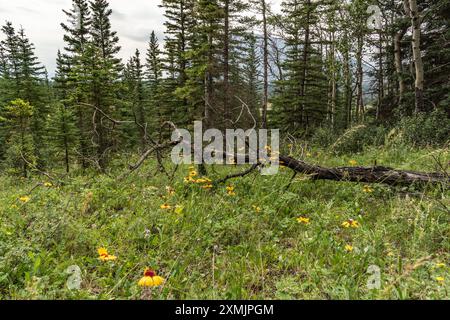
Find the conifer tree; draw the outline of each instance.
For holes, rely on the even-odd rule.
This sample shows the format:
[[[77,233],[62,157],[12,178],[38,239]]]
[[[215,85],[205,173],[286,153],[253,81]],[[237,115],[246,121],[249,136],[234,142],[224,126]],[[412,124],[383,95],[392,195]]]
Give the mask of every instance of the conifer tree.
[[[166,20],[164,23],[166,30],[165,45],[166,57],[164,67],[165,71],[173,77],[173,81],[165,84],[166,89],[170,91],[185,86],[187,79],[187,69],[190,63],[187,57],[187,52],[191,49],[193,37],[192,29],[196,22],[194,19],[194,7],[195,1],[191,0],[162,0],[161,7],[165,9],[164,16]],[[181,124],[186,124],[191,122],[192,111],[189,107],[187,97],[181,95],[173,98],[176,98],[169,107],[172,119]],[[177,86],[174,89],[173,85]]]
[[[71,101],[69,92],[70,60],[59,51],[58,51],[57,55],[55,75],[53,79],[54,83],[53,88],[56,101],[53,104],[53,108],[50,117],[50,122],[49,129],[52,143],[57,155],[56,160],[63,160],[66,172],[69,173],[71,164],[71,159],[76,148],[79,131],[76,127],[76,119],[74,109],[70,106]]]
[[[81,103],[86,102],[86,94],[82,88],[83,84],[82,80],[85,79],[88,67],[85,63],[84,55],[86,54],[90,36],[91,17],[88,0],[72,0],[72,9],[63,11],[67,17],[67,23],[60,23],[65,33],[64,38],[65,45],[63,56],[67,61],[68,71],[68,84],[67,86],[69,103],[67,107],[73,109],[77,119],[77,126],[79,130],[79,151],[77,149],[78,159],[83,168],[87,168],[88,164],[89,153],[88,146],[90,138],[90,132],[89,117],[85,108]]]
[[[135,119],[137,123],[137,130],[139,133],[139,138],[141,145],[142,150],[145,150],[147,143],[147,132],[151,130],[151,129],[148,125],[146,110],[145,105],[145,96],[143,78],[144,71],[141,62],[140,54],[139,50],[136,50],[135,55],[131,57],[129,61],[126,66],[126,80],[127,78],[129,96],[132,104],[132,112]]]
[[[145,70],[145,75],[148,85],[148,100],[149,108],[148,112],[153,120],[153,127],[158,127],[163,120],[163,117],[169,117],[168,106],[166,103],[166,98],[162,99],[163,89],[162,85],[168,80],[164,80],[162,72],[163,66],[161,52],[159,46],[158,39],[154,31],[152,31],[146,55]]]
[[[86,53],[89,66],[89,72],[90,86],[88,95],[90,103],[94,106],[92,142],[94,140],[95,160],[99,167],[104,170],[106,166],[109,150],[117,147],[116,143],[117,138],[112,130],[104,124],[102,113],[114,116],[117,111],[112,108],[118,101],[117,96],[119,75],[122,68],[121,60],[115,56],[120,50],[118,43],[119,39],[116,32],[112,30],[110,19],[112,11],[109,7],[109,3],[105,0],[92,0],[90,4],[92,15],[90,31],[91,41],[87,52]]]

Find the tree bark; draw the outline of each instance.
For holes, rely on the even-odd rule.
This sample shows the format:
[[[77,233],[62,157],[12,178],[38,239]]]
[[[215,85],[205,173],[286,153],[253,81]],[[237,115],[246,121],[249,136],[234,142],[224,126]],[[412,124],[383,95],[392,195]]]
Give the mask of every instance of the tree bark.
[[[224,9],[224,28],[223,59],[224,67],[223,65],[224,71],[223,69],[224,75],[224,90],[223,103],[224,107],[223,108],[224,124],[224,128],[226,128],[227,122],[230,119],[229,116],[229,60],[230,28],[229,21],[230,17],[229,16],[229,0],[225,0]]]
[[[394,45],[395,65],[398,84],[398,89],[399,102],[400,104],[403,100],[404,94],[406,90],[406,88],[403,75],[402,54],[401,49],[401,42],[406,32],[406,28],[396,33],[394,39]]]
[[[311,179],[316,180],[324,180],[343,181],[367,183],[380,183],[390,185],[434,184],[445,183],[450,183],[450,176],[445,173],[429,173],[401,170],[396,170],[391,168],[379,166],[371,167],[346,167],[328,168],[309,164],[303,161],[297,160],[293,158],[285,156],[280,156],[280,164],[293,170],[298,173],[311,175]]]
[[[264,41],[263,48],[263,53],[264,83],[263,104],[262,119],[262,123],[261,128],[266,129],[267,127],[267,119],[268,97],[268,93],[269,81],[268,76],[269,60],[268,41],[267,18],[267,9],[265,0],[261,0],[263,23],[263,43]]]
[[[424,100],[423,96],[424,82],[424,71],[423,64],[420,47],[421,43],[421,19],[416,0],[409,0],[410,15],[411,19],[413,33],[412,38],[412,47],[415,70],[415,112],[417,113],[425,111],[424,108]]]
[[[357,42],[358,42],[357,49],[357,94],[356,115],[357,117],[360,122],[364,120],[364,112],[363,89],[363,68],[362,64],[363,48],[363,36],[361,33],[358,37]]]

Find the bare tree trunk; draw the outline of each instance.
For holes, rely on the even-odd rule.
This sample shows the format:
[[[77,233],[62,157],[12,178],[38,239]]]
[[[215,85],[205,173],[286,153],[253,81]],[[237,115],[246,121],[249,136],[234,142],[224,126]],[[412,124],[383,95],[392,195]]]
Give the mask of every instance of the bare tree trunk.
[[[307,3],[308,7],[306,19],[305,33],[304,40],[302,58],[302,76],[300,86],[300,96],[302,97],[301,114],[300,121],[302,125],[304,124],[305,112],[305,106],[304,99],[306,95],[306,85],[307,69],[308,57],[308,53],[310,42],[310,14],[309,7],[312,1],[308,0]]]
[[[394,45],[395,65],[398,84],[398,88],[399,104],[403,101],[404,94],[406,90],[406,88],[403,75],[402,54],[401,49],[401,42],[406,32],[406,28],[396,33],[394,37]]]
[[[424,82],[424,71],[423,64],[420,47],[421,43],[421,19],[416,0],[409,0],[410,15],[411,19],[413,33],[412,38],[412,47],[415,69],[415,111],[416,113],[424,111],[424,100],[423,96]]]
[[[262,115],[262,123],[261,128],[266,129],[267,127],[267,119],[268,97],[268,91],[269,83],[268,76],[269,60],[268,41],[267,18],[267,13],[266,2],[265,0],[261,0],[262,11],[263,21],[263,29],[264,45],[263,52],[264,58],[263,56],[264,80],[263,106]]]
[[[357,43],[358,41],[357,50],[357,104],[356,109],[358,120],[363,122],[364,118],[364,112],[363,89],[363,69],[362,65],[363,45],[363,37],[360,33],[360,35],[358,35]]]
[[[383,59],[383,46],[382,31],[380,28],[379,33],[379,57],[378,62],[379,66],[378,75],[378,100],[376,114],[376,120],[380,119],[381,110],[382,106],[382,102],[384,97],[384,80]]]
[[[213,38],[211,34],[208,34],[208,61],[206,70],[205,75],[205,88],[204,97],[205,101],[204,112],[205,125],[207,129],[211,128],[212,124],[211,107],[212,81],[213,83],[211,72],[213,56],[212,49],[213,42]]]
[[[229,0],[225,0],[224,9],[224,37],[223,42],[224,40],[223,54],[224,64],[223,68],[224,76],[224,91],[223,102],[224,122],[225,128],[227,122],[229,119],[229,99],[228,101],[229,95],[229,42],[230,38],[229,13]]]

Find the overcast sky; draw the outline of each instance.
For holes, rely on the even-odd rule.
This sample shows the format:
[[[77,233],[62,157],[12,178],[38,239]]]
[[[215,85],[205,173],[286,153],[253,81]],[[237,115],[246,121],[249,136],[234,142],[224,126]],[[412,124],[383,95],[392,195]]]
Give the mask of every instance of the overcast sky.
[[[52,75],[55,67],[56,51],[64,47],[63,38],[63,32],[60,23],[67,20],[61,9],[71,9],[71,0],[0,0],[0,21],[2,25],[8,20],[18,27],[22,26],[29,37],[36,47],[36,54]],[[152,30],[156,32],[160,40],[164,39],[163,9],[159,8],[160,0],[109,0],[110,6],[113,11],[112,20],[112,29],[118,32],[121,48],[120,57],[126,60],[138,49],[143,53],[146,49],[146,43]],[[272,0],[276,8],[281,0]]]

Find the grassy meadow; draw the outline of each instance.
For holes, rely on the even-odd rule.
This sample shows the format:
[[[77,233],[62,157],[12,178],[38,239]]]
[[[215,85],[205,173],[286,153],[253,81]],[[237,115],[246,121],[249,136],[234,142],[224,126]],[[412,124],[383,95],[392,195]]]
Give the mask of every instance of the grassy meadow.
[[[138,155],[130,155],[116,160],[107,174],[74,172],[57,182],[37,174],[28,179],[0,175],[0,299],[448,299],[450,287],[449,259],[450,255],[449,224],[450,193],[447,186],[428,187],[421,189],[327,181],[311,181],[299,175],[290,183],[293,172],[283,167],[276,176],[262,176],[256,173],[213,188],[187,165],[179,167],[172,179],[156,170],[156,164],[150,160],[138,171],[119,181],[116,177],[126,170],[127,164],[138,159]],[[309,162],[328,166],[369,165],[376,163],[401,169],[433,171],[438,169],[436,160],[449,161],[449,149],[416,149],[398,146],[370,147],[358,154],[336,155],[326,150],[313,148],[291,150],[292,154]],[[166,280],[162,286],[155,288],[142,288],[137,284],[147,266]],[[212,181],[244,169],[235,166],[208,166],[209,177]],[[380,288],[369,289],[366,284],[374,274],[367,270],[372,264],[380,269]],[[112,259],[100,259],[98,248],[105,248]],[[173,170],[173,166],[167,161],[167,171]],[[76,286],[69,289],[72,280]]]

